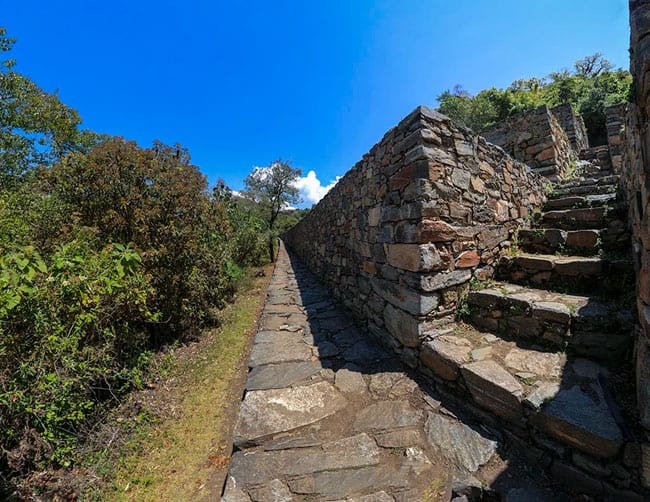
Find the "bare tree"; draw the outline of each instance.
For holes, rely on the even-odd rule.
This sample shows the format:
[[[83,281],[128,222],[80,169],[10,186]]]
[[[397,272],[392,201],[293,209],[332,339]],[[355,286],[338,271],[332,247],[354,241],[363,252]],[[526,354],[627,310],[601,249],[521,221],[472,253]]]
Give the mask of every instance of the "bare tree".
[[[577,75],[585,77],[596,77],[603,72],[611,70],[615,66],[604,58],[603,54],[599,52],[595,53],[595,54],[587,56],[575,62],[574,67]]]

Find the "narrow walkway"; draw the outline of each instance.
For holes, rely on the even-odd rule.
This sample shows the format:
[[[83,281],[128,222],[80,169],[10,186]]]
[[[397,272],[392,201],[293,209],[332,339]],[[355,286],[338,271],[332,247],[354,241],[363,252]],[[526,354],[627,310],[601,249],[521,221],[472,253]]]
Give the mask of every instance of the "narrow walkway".
[[[465,494],[473,501],[485,490],[493,490],[513,500],[563,500],[560,496],[536,484],[545,482],[536,471],[530,477],[521,461],[525,456],[522,452],[506,448],[499,433],[463,415],[462,406],[450,396],[439,396],[417,375],[412,374],[354,323],[321,283],[281,246],[275,272],[271,282],[260,326],[249,362],[250,371],[233,440],[235,447],[222,500],[230,502],[307,500],[392,501],[445,500]]]

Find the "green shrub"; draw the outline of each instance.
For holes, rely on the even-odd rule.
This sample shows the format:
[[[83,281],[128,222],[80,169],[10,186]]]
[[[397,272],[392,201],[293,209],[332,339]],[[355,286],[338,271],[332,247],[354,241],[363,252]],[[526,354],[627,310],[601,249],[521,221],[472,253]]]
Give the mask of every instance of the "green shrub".
[[[210,307],[221,302],[231,294],[233,285],[224,278],[223,267],[228,257],[227,240],[232,230],[223,204],[211,199],[207,192],[207,182],[196,166],[190,164],[189,154],[180,146],[171,147],[157,142],[152,148],[141,148],[134,142],[112,137],[87,154],[71,154],[45,174],[52,193],[79,213],[79,224],[97,229],[97,237],[104,244],[112,242],[131,242],[141,254],[145,270],[149,273],[155,293],[153,306],[161,313],[161,322],[151,331],[153,343],[164,342],[184,331],[192,331],[203,325]]]
[[[153,291],[143,271],[139,254],[130,247],[117,244],[107,246],[97,253],[92,235],[85,235],[59,248],[49,259],[45,259],[31,247],[19,248],[0,257],[0,404],[0,428],[4,433],[4,449],[9,450],[17,444],[35,453],[26,457],[9,455],[9,464],[16,470],[23,470],[26,463],[37,461],[67,465],[71,460],[80,429],[108,397],[116,397],[141,384],[139,380],[145,339],[141,335],[144,323],[156,321],[157,317],[146,305]]]

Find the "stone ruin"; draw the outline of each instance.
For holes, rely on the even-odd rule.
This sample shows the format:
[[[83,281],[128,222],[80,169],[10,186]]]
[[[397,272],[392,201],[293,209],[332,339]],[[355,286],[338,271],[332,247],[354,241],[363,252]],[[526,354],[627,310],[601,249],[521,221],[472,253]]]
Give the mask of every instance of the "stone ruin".
[[[380,343],[393,350],[404,363],[432,380],[450,399],[455,396],[490,426],[499,423],[512,443],[525,445],[533,462],[581,492],[617,500],[648,500],[650,485],[650,188],[649,167],[650,63],[650,0],[631,1],[632,71],[635,80],[636,102],[606,109],[608,145],[590,146],[581,117],[567,104],[551,109],[545,106],[511,118],[478,136],[427,107],[418,107],[385,135],[305,218],[283,236],[284,241],[330,289]],[[533,336],[554,350],[571,351],[561,380],[531,388],[524,380],[535,373],[504,371],[508,361],[488,356],[488,348],[461,340],[453,331],[458,310],[464,308],[468,297],[474,324],[491,332],[504,332],[517,339]],[[621,282],[627,273],[625,260],[584,256],[587,252],[628,253],[631,227],[636,283],[636,314],[588,298],[511,285],[472,291],[493,279],[505,261],[507,278],[527,284],[553,284],[555,288],[574,287],[588,294],[598,281]],[[624,365],[634,347],[638,421],[626,428],[604,384],[607,373],[597,362]],[[532,352],[521,351],[519,365],[526,368],[538,363]],[[619,177],[629,212],[619,202]],[[577,251],[578,257],[566,256],[566,250]],[[549,179],[556,183],[549,193]]]
[[[557,175],[561,177],[570,171],[572,166],[576,162],[578,154],[575,149],[582,145],[586,140],[582,119],[575,115],[569,104],[570,113],[564,105],[558,108],[558,117],[554,112],[544,105],[531,112],[524,112],[509,118],[481,132],[488,141],[501,147],[517,160],[528,165],[535,173],[546,176]],[[569,137],[563,126],[567,127],[573,141]]]
[[[514,229],[525,224],[532,211],[545,201],[545,181],[483,138],[453,124],[450,119],[425,107],[419,107],[400,122],[351,169],[310,213],[282,238],[355,314],[366,322],[369,330],[394,349],[411,368],[420,365],[420,351],[425,332],[453,322],[460,295],[466,290],[471,279],[486,280],[492,276],[494,266],[509,249]]]

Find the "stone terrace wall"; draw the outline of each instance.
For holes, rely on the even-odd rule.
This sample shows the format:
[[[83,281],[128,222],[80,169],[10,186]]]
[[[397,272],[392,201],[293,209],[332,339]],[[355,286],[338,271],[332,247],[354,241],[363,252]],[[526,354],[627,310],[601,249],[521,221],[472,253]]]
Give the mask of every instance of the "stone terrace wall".
[[[646,431],[646,438],[650,440],[650,126],[650,0],[632,0],[630,4],[630,18],[631,36],[630,53],[631,57],[630,70],[634,79],[635,103],[628,103],[625,130],[623,134],[624,154],[621,175],[629,206],[629,218],[632,229],[632,238],[635,267],[637,275],[637,306],[639,317],[638,337],[636,343],[636,366],[637,400],[641,422]],[[647,440],[642,446],[642,482],[646,487],[650,487],[650,444]]]
[[[517,160],[526,164],[531,167],[533,171],[542,175],[564,175],[576,159],[571,142],[555,117],[546,105],[535,110],[519,114],[509,118],[480,133],[490,142],[500,146]]]
[[[453,125],[450,119],[425,107],[419,107],[392,129],[352,168],[305,218],[283,236],[284,240],[376,336],[396,351],[409,366],[416,367],[419,363],[420,345],[432,331],[441,329],[452,321],[459,299],[473,276],[484,280],[493,274],[492,266],[508,249],[511,230],[525,222],[532,210],[544,203],[546,182],[483,138]]]
[[[570,103],[566,103],[550,109],[558,121],[559,124],[565,132],[571,144],[576,155],[579,155],[582,150],[589,148],[589,142],[585,125],[582,116],[576,113]]]
[[[609,106],[605,111],[606,115],[606,124],[610,156],[612,169],[617,173],[621,171],[623,149],[622,146],[622,129],[625,123],[626,103]]]
[[[646,436],[650,439],[650,126],[650,0],[645,0],[630,1],[631,43],[631,72],[633,76],[636,93],[635,102],[628,105],[624,138],[625,151],[622,172],[623,183],[629,204],[629,219],[632,227],[634,256],[637,275],[637,305],[639,317],[639,330],[636,347],[636,362],[637,398],[641,422],[646,430]],[[646,487],[650,487],[650,445],[647,441],[642,446],[642,481]]]

